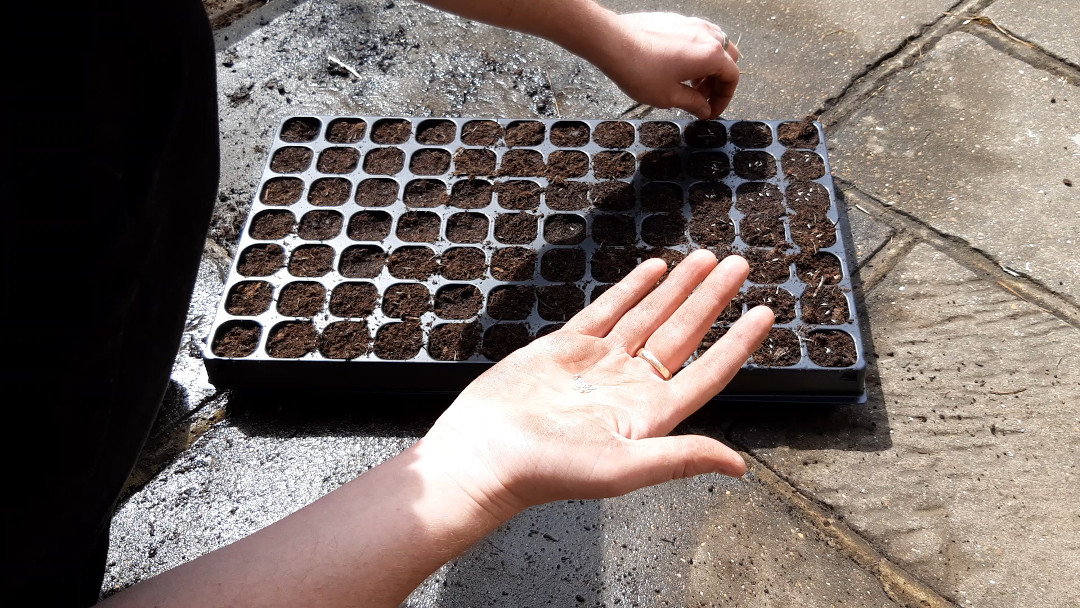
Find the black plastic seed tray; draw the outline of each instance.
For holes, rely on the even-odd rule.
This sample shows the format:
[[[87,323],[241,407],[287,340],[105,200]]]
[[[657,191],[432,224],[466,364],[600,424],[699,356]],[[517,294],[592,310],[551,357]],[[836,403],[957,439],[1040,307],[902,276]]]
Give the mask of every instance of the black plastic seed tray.
[[[553,331],[648,256],[674,263],[696,248],[744,255],[752,265],[749,281],[701,345],[712,344],[748,306],[764,303],[775,309],[777,321],[767,340],[718,398],[761,400],[863,402],[865,357],[852,288],[846,214],[836,202],[821,124],[796,121],[636,121],[308,116],[284,119],[273,141],[206,348],[205,361],[211,382],[220,387],[282,387],[457,392],[491,364],[533,339]]]

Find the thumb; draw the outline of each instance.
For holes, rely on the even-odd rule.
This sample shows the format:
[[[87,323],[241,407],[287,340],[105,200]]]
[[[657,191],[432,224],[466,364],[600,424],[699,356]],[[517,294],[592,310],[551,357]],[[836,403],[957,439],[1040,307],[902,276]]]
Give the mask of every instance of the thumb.
[[[679,108],[691,113],[701,120],[706,120],[710,118],[712,113],[712,109],[706,96],[692,87],[681,83],[671,91],[671,98],[669,99],[670,107]]]
[[[680,435],[627,441],[625,452],[609,472],[611,487],[620,495],[648,486],[706,473],[717,472],[734,477],[741,477],[746,472],[746,464],[740,455],[724,444],[714,439],[698,435]]]

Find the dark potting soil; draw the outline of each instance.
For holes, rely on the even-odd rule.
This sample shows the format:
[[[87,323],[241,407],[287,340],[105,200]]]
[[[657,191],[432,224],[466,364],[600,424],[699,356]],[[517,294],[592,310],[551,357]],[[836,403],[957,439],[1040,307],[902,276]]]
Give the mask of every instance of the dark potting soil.
[[[822,331],[811,333],[807,344],[809,358],[815,363],[824,367],[847,367],[853,365],[857,359],[857,351],[852,336],[846,332],[838,331]]]
[[[811,121],[804,121],[802,122],[788,122],[780,124],[778,128],[778,140],[787,147],[792,148],[816,148],[820,141],[816,127]]]
[[[814,152],[802,150],[791,150],[782,155],[781,162],[785,176],[790,180],[807,181],[820,178],[825,175],[825,168],[824,159]]]
[[[306,240],[329,240],[340,234],[343,223],[343,217],[341,213],[334,211],[315,210],[307,213],[301,218],[298,230],[300,238]]]
[[[591,262],[591,274],[594,279],[603,282],[614,283],[622,279],[638,265],[638,253],[635,247],[616,247],[602,246],[593,254]]]
[[[317,333],[313,324],[309,322],[289,321],[278,324],[270,331],[267,342],[266,351],[272,358],[299,358],[316,349]]]
[[[423,285],[412,283],[400,283],[389,286],[384,293],[382,301],[382,309],[385,315],[392,318],[417,318],[433,309],[431,292]]]
[[[496,173],[497,156],[493,151],[485,149],[459,148],[455,153],[453,158],[454,168],[454,174],[458,175],[479,176],[490,176]]]
[[[557,182],[549,185],[545,190],[545,199],[549,208],[563,211],[580,210],[588,207],[588,184],[581,182]]]
[[[593,140],[597,145],[607,148],[625,148],[631,146],[635,140],[635,128],[629,123],[618,121],[609,121],[598,124],[595,128],[593,134]]]
[[[364,171],[373,175],[391,175],[400,172],[404,166],[404,153],[401,149],[393,147],[371,149],[364,158]]]
[[[777,171],[775,159],[768,152],[760,151],[744,151],[735,152],[733,163],[734,171],[742,179],[757,180],[768,179],[774,177]]]
[[[279,149],[275,152],[271,160],[270,166],[271,170],[277,173],[298,173],[307,169],[310,165],[313,156],[313,152],[310,148],[295,146],[287,146]]]
[[[417,179],[410,182],[405,186],[403,200],[406,206],[412,208],[431,208],[440,206],[446,203],[448,199],[446,184],[442,180],[432,179]]]
[[[361,181],[357,188],[355,199],[356,203],[361,206],[372,207],[383,207],[391,205],[397,200],[398,192],[398,186],[397,182],[391,179],[383,178],[371,178]]]
[[[685,244],[687,240],[686,236],[687,222],[681,213],[661,213],[648,216],[643,220],[641,228],[641,238],[646,244],[656,246],[665,246]]]
[[[378,291],[374,284],[363,282],[345,282],[335,287],[331,293],[329,308],[331,314],[338,317],[349,318],[362,318],[367,316],[375,310],[378,300]]]
[[[762,345],[751,355],[754,363],[768,367],[784,367],[797,364],[801,359],[800,343],[798,337],[793,331],[779,328],[775,328],[770,331]]]
[[[647,147],[656,148],[674,147],[679,145],[680,141],[680,131],[678,126],[674,123],[663,121],[643,122],[639,129],[639,139],[641,143]]]
[[[731,126],[730,138],[733,144],[741,148],[764,148],[772,143],[772,134],[768,125],[764,123],[747,121],[741,121]]]
[[[683,205],[683,190],[676,184],[650,182],[642,186],[640,195],[642,211],[649,212],[667,212],[680,210]]]
[[[514,180],[499,183],[495,187],[498,197],[499,206],[505,209],[518,210],[531,210],[539,207],[542,189],[538,183],[527,180]]]
[[[727,324],[733,324],[742,316],[744,298],[745,294],[741,293],[737,293],[717,318],[717,322]]]
[[[318,135],[321,125],[320,121],[312,117],[296,117],[286,120],[282,127],[280,138],[283,141],[291,143],[300,143],[314,140]]]
[[[483,297],[479,289],[475,285],[448,285],[441,288],[436,292],[434,309],[437,316],[443,319],[452,320],[462,320],[471,318],[477,315],[483,304]]]
[[[558,150],[550,153],[548,160],[546,175],[551,179],[560,179],[582,177],[588,173],[590,164],[588,155],[581,151],[565,150]]]
[[[289,260],[288,269],[289,273],[298,277],[315,277],[322,276],[331,271],[335,255],[334,249],[327,245],[303,245],[294,250]]]
[[[797,213],[790,221],[792,240],[803,249],[813,251],[836,244],[836,231],[835,226],[826,216],[813,213]]]
[[[381,359],[390,360],[406,360],[415,357],[423,346],[423,333],[419,320],[407,320],[403,322],[387,324],[380,328],[375,339],[373,350],[375,355]]]
[[[387,267],[391,275],[397,278],[422,281],[431,277],[438,270],[438,259],[434,250],[424,246],[404,246],[396,249],[389,257],[387,261]]]
[[[559,214],[547,217],[544,221],[543,235],[546,242],[557,245],[576,245],[581,243],[586,235],[586,223],[584,218],[577,215]]]
[[[249,232],[252,238],[263,240],[273,240],[280,239],[292,232],[295,226],[295,216],[287,211],[270,210],[258,213],[253,219]]]
[[[820,184],[809,182],[792,182],[785,191],[787,203],[796,213],[815,213],[824,215],[829,210],[831,203],[827,189]]]
[[[748,245],[756,247],[780,247],[786,243],[784,226],[782,220],[770,213],[756,213],[744,216],[739,222],[740,234],[743,241]]]
[[[784,214],[783,197],[778,187],[774,184],[762,182],[754,182],[740,185],[736,192],[735,207],[744,214],[753,214],[762,213],[771,215],[775,217],[780,217]]]
[[[312,282],[291,282],[283,287],[279,295],[277,307],[279,313],[285,316],[298,317],[311,317],[323,310],[326,296],[326,290],[321,284]]]
[[[592,234],[593,240],[600,244],[607,245],[622,245],[627,246],[636,244],[636,230],[634,218],[630,215],[618,214],[593,215]]]
[[[599,298],[609,289],[614,285],[611,284],[604,283],[602,284],[598,284],[592,287],[590,294],[590,302],[595,302]]]
[[[410,171],[417,175],[440,175],[447,172],[450,168],[451,158],[450,153],[445,150],[432,148],[426,148],[415,151],[410,160]]]
[[[505,244],[524,244],[533,242],[538,234],[538,216],[527,213],[501,213],[496,215],[494,229],[495,239]]]
[[[318,349],[323,356],[330,359],[353,359],[366,355],[370,350],[372,339],[366,324],[359,322],[340,321],[328,325],[319,336],[318,343]]]
[[[318,206],[338,206],[343,204],[348,200],[351,188],[351,184],[347,179],[341,178],[321,178],[313,182],[308,195],[308,199],[311,204]]]
[[[417,242],[434,243],[439,237],[441,226],[441,218],[436,213],[421,211],[408,211],[400,215],[397,226],[396,234],[399,239],[409,242]]]
[[[552,126],[549,138],[552,144],[561,147],[580,147],[588,144],[590,136],[590,131],[589,127],[586,123],[578,121],[561,121],[556,123]]]
[[[225,309],[229,314],[237,316],[254,316],[265,312],[269,307],[273,293],[273,286],[267,281],[245,281],[236,284],[231,289],[226,299]]]
[[[695,209],[706,206],[721,209],[726,213],[730,208],[732,204],[732,194],[730,189],[726,185],[716,182],[697,183],[690,187],[688,197],[691,208]]]
[[[842,267],[838,258],[832,254],[826,253],[803,252],[793,257],[797,273],[800,279],[809,286],[817,287],[819,285],[835,285],[843,279]]]
[[[727,132],[724,125],[716,122],[708,121],[698,121],[688,125],[685,130],[685,141],[688,146],[698,148],[717,148],[725,145],[727,141]]]
[[[796,299],[791,293],[784,289],[777,287],[753,287],[743,294],[741,300],[746,303],[748,309],[760,305],[768,306],[773,311],[776,323],[788,323],[794,320],[796,312]]]
[[[592,204],[596,209],[606,211],[627,211],[634,207],[636,198],[633,185],[619,181],[605,181],[592,184],[589,190],[589,194]]]
[[[274,244],[251,245],[240,254],[237,270],[242,276],[267,276],[272,274],[283,267],[285,259],[285,251],[280,245]]]
[[[850,318],[850,314],[847,299],[839,286],[823,286],[819,288],[808,288],[801,297],[802,319],[806,324],[816,324],[835,325],[846,323]]]
[[[476,146],[493,146],[498,143],[499,139],[503,137],[503,129],[497,122],[489,120],[475,120],[467,123],[462,127],[461,140],[465,145]]]
[[[496,250],[492,255],[491,270],[492,277],[500,281],[527,281],[533,279],[537,260],[537,255],[534,250],[523,247],[508,247]]]
[[[695,351],[695,356],[699,357],[703,354],[724,336],[727,331],[727,327],[717,326],[713,326],[707,331],[699,345]]]
[[[428,345],[428,353],[434,359],[442,361],[461,361],[472,357],[476,352],[482,336],[482,329],[478,322],[469,323],[448,323],[435,326],[430,330]]]
[[[400,119],[382,119],[375,122],[372,128],[371,139],[374,143],[390,145],[401,144],[407,142],[412,132],[411,122]]]
[[[355,170],[359,163],[360,154],[357,149],[349,147],[337,147],[324,150],[320,155],[317,164],[318,171],[322,173],[339,174],[349,173]]]
[[[504,358],[514,351],[529,344],[532,338],[527,327],[523,324],[516,323],[508,324],[498,323],[488,328],[482,339],[481,353],[490,360],[498,361]]]
[[[332,121],[328,126],[325,137],[327,141],[331,143],[350,144],[359,142],[363,137],[366,131],[366,122],[360,119],[346,118],[340,118]]]
[[[579,248],[561,248],[545,251],[541,257],[540,264],[541,277],[550,281],[561,282],[568,282],[577,281],[583,278],[586,270],[585,251]]]
[[[424,145],[443,145],[451,143],[454,139],[456,132],[456,126],[451,120],[431,119],[420,123],[417,129],[416,141]]]
[[[339,272],[344,276],[350,278],[373,278],[379,275],[387,263],[387,253],[381,248],[374,245],[360,245],[347,248],[342,252],[339,264]]]
[[[602,151],[596,153],[593,158],[593,170],[594,176],[600,179],[614,179],[631,177],[636,169],[636,159],[631,153],[623,151]]]
[[[585,294],[580,288],[570,284],[561,284],[559,285],[549,285],[537,287],[537,311],[540,317],[548,321],[565,322],[584,308]]]
[[[282,206],[293,204],[299,200],[304,187],[303,181],[297,178],[277,177],[267,181],[262,191],[261,200],[265,205]]]
[[[511,147],[516,146],[536,146],[543,142],[546,131],[544,123],[537,121],[514,121],[507,125],[504,138],[506,145]]]
[[[462,212],[453,214],[448,218],[446,231],[447,239],[455,243],[481,243],[487,238],[489,221],[486,215],[479,213]]]
[[[228,357],[235,358],[248,356],[255,352],[261,335],[260,325],[252,321],[238,321],[223,325],[218,331],[211,348],[212,352],[219,357]]]
[[[493,288],[488,297],[487,313],[493,318],[499,320],[526,320],[531,313],[536,301],[536,295],[532,285],[504,285]]]
[[[690,155],[687,165],[687,171],[691,178],[706,180],[720,180],[727,176],[731,169],[727,153],[721,152],[713,152],[695,152]]]
[[[477,209],[486,207],[491,204],[494,188],[490,182],[480,179],[468,179],[454,183],[450,197],[449,204],[457,208],[470,209]]]
[[[765,284],[778,284],[787,281],[790,277],[788,257],[782,248],[763,249],[759,248],[753,248],[748,250],[743,254],[750,266],[749,280],[756,283]]]
[[[508,150],[503,156],[499,174],[505,176],[534,177],[545,176],[546,168],[542,154],[536,150],[526,149]]]
[[[698,245],[704,247],[714,247],[720,245],[729,245],[734,241],[735,230],[729,215],[730,200],[719,199],[715,201],[692,203],[692,216],[689,228],[690,238]]]
[[[350,219],[347,230],[347,235],[350,239],[360,241],[381,241],[389,235],[392,220],[392,216],[387,212],[375,210],[368,210],[355,213]]]
[[[682,171],[682,159],[676,151],[671,149],[651,150],[643,153],[639,156],[641,175],[653,180],[673,180],[678,178]]]
[[[487,263],[483,250],[473,247],[455,247],[444,251],[441,258],[440,271],[443,277],[453,280],[474,280],[483,278],[487,268]]]
[[[639,259],[644,260],[646,259],[657,258],[664,260],[668,267],[668,272],[661,277],[661,281],[666,278],[668,273],[680,262],[686,257],[686,254],[677,250],[657,247],[648,247],[641,250],[639,255]]]

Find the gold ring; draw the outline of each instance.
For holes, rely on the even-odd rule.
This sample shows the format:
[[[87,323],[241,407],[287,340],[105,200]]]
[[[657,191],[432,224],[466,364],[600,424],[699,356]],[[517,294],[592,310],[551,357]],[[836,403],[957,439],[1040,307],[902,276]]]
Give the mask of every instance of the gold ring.
[[[664,380],[668,380],[672,377],[671,373],[656,356],[645,348],[640,348],[636,356],[641,358],[648,362],[661,376]]]

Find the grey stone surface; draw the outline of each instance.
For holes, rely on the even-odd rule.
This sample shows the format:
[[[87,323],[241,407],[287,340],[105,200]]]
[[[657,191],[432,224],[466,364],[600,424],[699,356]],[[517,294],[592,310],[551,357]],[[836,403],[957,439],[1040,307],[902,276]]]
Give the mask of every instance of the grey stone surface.
[[[966,34],[949,34],[914,68],[900,74],[831,135],[833,174],[855,183],[860,189],[913,215],[940,231],[959,237],[1016,271],[1031,276],[1053,290],[1080,299],[1080,268],[1073,262],[1080,257],[1080,178],[1080,126],[1076,121],[1080,89],[995,50],[979,39]]]
[[[981,14],[994,20],[995,23],[1018,37],[1036,44],[1047,51],[1076,65],[1080,64],[1080,37],[1076,34],[1080,26],[1080,7],[1068,0],[1060,1],[998,0],[984,10]]]
[[[751,449],[804,492],[830,505],[843,520],[871,541],[887,557],[962,606],[1075,606],[1073,582],[1080,574],[1080,469],[1073,446],[1080,442],[1080,422],[1075,405],[1080,389],[1080,331],[967,271],[936,250],[920,244],[866,298],[874,330],[880,390],[865,410],[841,409],[811,425],[750,423],[738,425],[732,437]],[[886,412],[887,426],[872,420]],[[846,449],[857,439],[860,450]]]
[[[857,203],[844,199],[838,190],[838,193],[845,204],[848,221],[848,230],[852,241],[848,247],[855,257],[857,265],[860,266],[884,246],[895,232],[890,226],[874,218],[865,208],[856,207]]]

